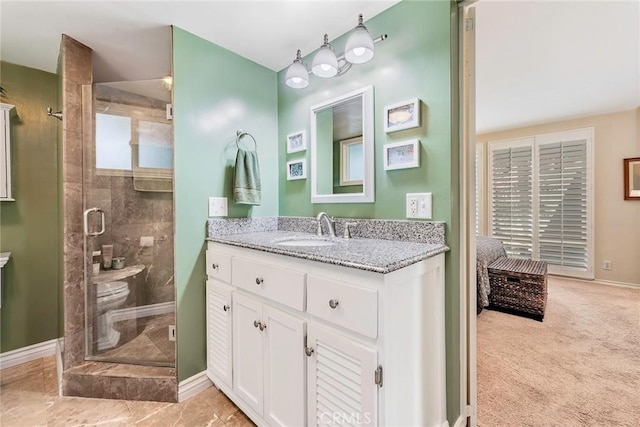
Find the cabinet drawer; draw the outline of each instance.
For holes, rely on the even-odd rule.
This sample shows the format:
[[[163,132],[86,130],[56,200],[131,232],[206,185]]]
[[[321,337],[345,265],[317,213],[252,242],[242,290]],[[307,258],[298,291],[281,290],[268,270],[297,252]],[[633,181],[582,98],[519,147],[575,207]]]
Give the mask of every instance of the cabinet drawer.
[[[207,275],[213,278],[229,283],[231,282],[231,256],[223,253],[212,250],[206,250],[206,269]]]
[[[373,338],[377,338],[377,291],[363,288],[314,276],[307,276],[307,311],[313,315],[366,336]]]
[[[304,311],[305,280],[305,273],[273,266],[238,257],[234,257],[232,267],[234,280],[233,285],[295,309],[300,311]]]

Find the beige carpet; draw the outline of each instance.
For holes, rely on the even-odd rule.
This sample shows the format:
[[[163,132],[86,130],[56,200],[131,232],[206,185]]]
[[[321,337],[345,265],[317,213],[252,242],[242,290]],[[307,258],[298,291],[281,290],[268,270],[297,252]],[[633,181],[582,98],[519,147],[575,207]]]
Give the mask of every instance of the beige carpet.
[[[478,316],[478,423],[479,427],[538,426],[640,426],[640,289],[617,287],[550,277],[548,283],[548,302],[544,322],[498,312],[485,310]]]

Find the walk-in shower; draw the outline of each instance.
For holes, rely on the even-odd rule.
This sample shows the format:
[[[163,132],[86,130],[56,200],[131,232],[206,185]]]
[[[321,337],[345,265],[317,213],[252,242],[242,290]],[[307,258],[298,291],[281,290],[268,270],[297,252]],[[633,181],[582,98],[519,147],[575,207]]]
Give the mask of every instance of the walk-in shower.
[[[85,360],[164,366],[175,366],[175,310],[173,238],[174,232],[173,197],[173,131],[170,112],[171,93],[163,79],[131,82],[105,83],[83,87],[84,154],[83,169],[83,206],[85,305]]]

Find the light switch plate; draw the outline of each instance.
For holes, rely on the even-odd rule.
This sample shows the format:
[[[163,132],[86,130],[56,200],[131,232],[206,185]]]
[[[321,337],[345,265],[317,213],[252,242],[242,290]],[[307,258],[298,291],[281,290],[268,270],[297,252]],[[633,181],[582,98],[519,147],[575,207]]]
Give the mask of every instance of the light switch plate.
[[[226,197],[209,197],[208,201],[209,205],[208,210],[208,217],[224,217],[228,216],[228,203]]]
[[[432,215],[432,193],[406,193],[406,218],[425,219],[431,219]]]

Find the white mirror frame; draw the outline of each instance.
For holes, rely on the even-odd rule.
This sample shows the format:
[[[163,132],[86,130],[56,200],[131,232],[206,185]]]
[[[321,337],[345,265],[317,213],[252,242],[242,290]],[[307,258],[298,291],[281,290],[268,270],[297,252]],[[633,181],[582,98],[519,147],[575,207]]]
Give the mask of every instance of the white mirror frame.
[[[368,86],[312,106],[310,110],[311,156],[311,203],[371,203],[375,201],[374,127],[374,109],[373,86]],[[362,193],[326,194],[318,194],[318,169],[316,165],[317,153],[318,148],[316,118],[317,112],[338,103],[362,95],[363,121],[363,133],[362,137],[363,145],[364,170],[363,189]]]

